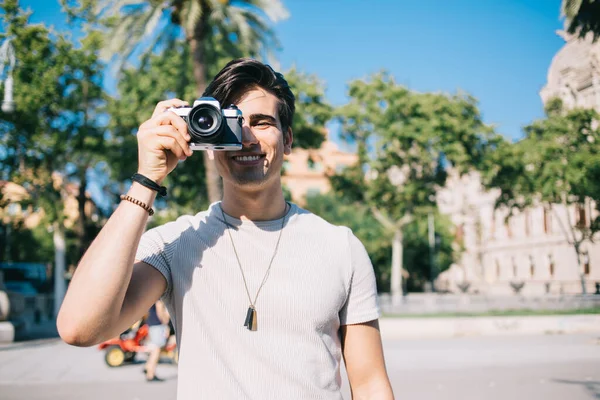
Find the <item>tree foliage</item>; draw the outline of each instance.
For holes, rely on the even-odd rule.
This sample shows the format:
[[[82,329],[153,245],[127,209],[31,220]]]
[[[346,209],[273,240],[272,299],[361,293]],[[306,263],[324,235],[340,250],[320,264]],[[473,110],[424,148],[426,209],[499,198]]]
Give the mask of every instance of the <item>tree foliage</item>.
[[[311,75],[300,71],[294,67],[284,73],[284,75],[294,94],[296,99],[296,109],[292,126],[294,137],[294,141],[293,146],[297,148],[319,148],[326,137],[325,126],[333,116],[333,108],[328,102],[325,97],[324,83],[315,75]]]
[[[21,10],[17,0],[5,0],[0,5],[3,10],[2,24],[5,29],[1,39],[10,38],[15,50],[17,62],[13,72],[15,110],[11,113],[0,113],[0,145],[3,150],[0,161],[4,178],[23,186],[29,193],[28,201],[36,212],[43,211],[45,224],[55,230],[64,230],[64,205],[67,195],[67,186],[72,183],[79,185],[81,191],[79,199],[86,201],[85,193],[88,171],[103,159],[104,140],[103,129],[99,124],[98,112],[104,100],[102,85],[102,68],[96,56],[99,45],[99,36],[91,31],[82,42],[76,45],[65,35],[53,33],[42,24],[29,24],[30,13]],[[87,222],[83,220],[77,228],[80,248],[85,246]]]
[[[395,83],[392,77],[385,73],[375,74],[369,81],[354,81],[349,85],[350,102],[340,110],[344,136],[358,144],[361,167],[367,169],[367,178],[363,184],[365,190],[361,191],[364,201],[382,210],[394,220],[398,220],[407,215],[413,214],[423,207],[432,207],[436,191],[445,184],[448,168],[454,168],[461,173],[484,166],[486,153],[494,147],[498,140],[492,129],[483,123],[474,98],[460,94],[451,96],[437,93],[417,93]]]
[[[491,128],[483,123],[474,98],[465,94],[448,95],[439,93],[419,93],[397,84],[389,74],[383,72],[372,75],[368,80],[352,81],[349,86],[349,103],[342,107],[339,112],[344,138],[357,144],[360,164],[332,178],[332,185],[338,192],[367,205],[381,223],[396,235],[394,240],[401,243],[403,228],[417,216],[430,212],[434,209],[436,192],[444,186],[449,168],[455,169],[459,174],[488,167],[486,155],[495,148],[499,140]],[[400,279],[400,268],[397,264],[391,273]],[[402,257],[399,253],[397,262],[401,263]]]
[[[575,34],[582,38],[586,37],[588,33],[592,34],[595,42],[600,36],[600,2],[596,0],[562,0],[561,13],[566,19],[566,29],[571,34]]]
[[[121,67],[137,54],[146,55],[167,48],[177,39],[199,39],[204,47],[200,50],[206,58],[201,61],[207,66],[211,65],[210,58],[215,45],[232,56],[240,52],[247,56],[260,56],[280,47],[270,24],[287,18],[289,14],[280,0],[248,0],[234,1],[212,0],[176,0],[164,1],[95,0],[92,8],[109,30],[110,34],[103,50],[103,57],[108,60],[116,60]]]
[[[486,186],[500,189],[501,193],[497,201],[497,206],[503,206],[510,210],[521,210],[527,207],[541,205],[552,213],[559,222],[565,237],[575,250],[579,263],[583,250],[581,246],[587,241],[593,240],[600,228],[600,221],[597,219],[590,224],[572,220],[568,213],[564,215],[558,213],[554,205],[589,210],[589,199],[600,200],[600,182],[598,175],[600,160],[600,131],[598,127],[599,113],[592,109],[579,109],[567,110],[563,109],[561,100],[555,98],[546,105],[546,117],[537,121],[526,127],[524,138],[515,143],[504,142],[490,160],[493,165],[485,179]]]

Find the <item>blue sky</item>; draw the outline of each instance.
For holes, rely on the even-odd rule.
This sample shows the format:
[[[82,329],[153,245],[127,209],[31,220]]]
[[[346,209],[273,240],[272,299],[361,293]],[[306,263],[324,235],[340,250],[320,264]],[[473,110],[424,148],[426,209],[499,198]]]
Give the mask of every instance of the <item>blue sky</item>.
[[[555,53],[562,47],[564,41],[554,33],[563,26],[560,17],[560,0],[369,0],[283,0],[290,13],[289,19],[274,26],[283,48],[278,54],[283,71],[295,64],[300,70],[318,75],[327,85],[327,97],[335,105],[343,104],[346,97],[346,85],[351,79],[363,78],[382,69],[390,71],[397,81],[415,90],[454,92],[459,89],[466,91],[478,99],[485,122],[496,125],[498,132],[514,139],[521,136],[523,126],[544,115],[542,105],[538,92],[546,82],[547,70]],[[32,20],[54,25],[59,30],[64,20],[56,0],[21,0],[22,6],[31,8],[34,12]]]

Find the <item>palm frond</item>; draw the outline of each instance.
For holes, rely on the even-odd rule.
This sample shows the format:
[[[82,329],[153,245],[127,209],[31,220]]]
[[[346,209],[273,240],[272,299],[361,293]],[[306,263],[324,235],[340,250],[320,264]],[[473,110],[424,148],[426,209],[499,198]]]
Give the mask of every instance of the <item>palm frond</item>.
[[[198,1],[188,1],[185,8],[187,10],[182,14],[186,16],[184,24],[185,30],[188,34],[193,34],[195,28],[202,17],[202,7]]]
[[[237,1],[233,4],[230,4],[229,7],[233,7],[245,9],[251,9],[255,12],[261,12],[267,15],[267,16],[272,22],[276,23],[288,19],[290,14],[283,4],[282,0],[245,0],[243,1]]]
[[[96,3],[96,6],[94,11],[97,16],[104,19],[119,16],[123,8],[127,6],[139,5],[141,6],[145,4],[146,2],[142,0],[101,0]]]
[[[583,0],[563,0],[561,8],[561,13],[563,17],[565,17],[570,20],[574,18],[578,13],[582,5]]]

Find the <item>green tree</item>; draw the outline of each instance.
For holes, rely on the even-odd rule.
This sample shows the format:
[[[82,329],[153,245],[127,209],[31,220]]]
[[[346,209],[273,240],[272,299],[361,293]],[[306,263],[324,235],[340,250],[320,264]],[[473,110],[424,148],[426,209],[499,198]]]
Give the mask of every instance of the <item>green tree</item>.
[[[594,240],[600,228],[599,219],[589,222],[578,216],[585,214],[590,217],[591,204],[590,199],[598,200],[600,193],[600,181],[597,174],[600,163],[600,131],[597,127],[600,115],[592,109],[563,110],[561,99],[553,99],[546,105],[546,118],[538,120],[525,128],[525,136],[516,143],[504,143],[492,157],[491,162],[494,167],[489,170],[484,182],[487,187],[500,189],[501,193],[497,201],[497,207],[505,207],[509,210],[520,210],[532,206],[540,205],[553,215],[565,237],[575,252],[583,293],[586,293],[585,276],[582,264],[585,243]],[[573,209],[581,211],[574,221],[569,212],[559,212],[557,205],[564,206],[563,211]]]
[[[561,12],[562,16],[566,18],[566,25],[567,31],[571,34],[575,34],[582,38],[584,38],[588,33],[592,32],[595,42],[600,36],[600,2],[596,0],[562,0]]]
[[[326,137],[325,125],[329,122],[333,115],[333,108],[326,99],[324,90],[325,84],[315,75],[308,74],[298,70],[295,66],[283,74],[284,75],[296,98],[296,109],[292,126],[294,137],[293,147],[298,148],[319,148]]]
[[[404,234],[406,226],[417,218],[435,211],[435,193],[444,186],[448,169],[453,168],[460,174],[486,167],[486,154],[494,148],[498,139],[493,130],[482,122],[475,99],[465,94],[450,95],[431,93],[417,93],[397,84],[391,76],[385,72],[373,75],[370,79],[353,81],[349,86],[349,103],[339,110],[344,137],[357,145],[359,164],[332,179],[333,187],[340,193],[368,206],[374,216],[391,234],[392,249],[391,286],[392,295],[396,297],[402,293],[402,267]]]
[[[280,0],[242,0],[238,1],[222,0],[179,0],[159,1],[101,0],[94,4],[91,0],[87,0],[82,6],[93,10],[100,16],[110,29],[103,53],[107,59],[116,57],[118,65],[122,66],[137,54],[145,54],[171,47],[175,40],[183,34],[191,62],[191,69],[180,69],[173,72],[177,75],[192,74],[195,85],[195,98],[200,97],[206,88],[212,55],[226,53],[232,58],[242,55],[257,56],[278,45],[269,24],[287,18],[288,14]],[[220,179],[215,165],[203,151],[209,202],[218,201],[221,197]]]
[[[80,194],[77,200],[84,204],[88,170],[102,159],[103,139],[103,129],[97,124],[96,113],[103,100],[101,75],[102,70],[95,55],[98,49],[99,37],[91,33],[77,46],[64,35],[51,33],[44,25],[29,23],[30,12],[21,11],[18,0],[5,0],[0,5],[3,10],[2,21],[5,33],[2,38],[10,38],[15,48],[17,64],[13,72],[15,112],[1,114],[0,130],[3,134],[0,139],[0,146],[5,150],[0,158],[3,174],[10,180],[23,186],[30,195],[28,200],[36,211],[43,211],[44,221],[53,233],[55,252],[55,268],[60,277],[66,265],[66,234],[64,205],[68,195],[68,186],[73,183],[79,186]],[[77,233],[80,250],[85,244],[85,213],[81,204]]]

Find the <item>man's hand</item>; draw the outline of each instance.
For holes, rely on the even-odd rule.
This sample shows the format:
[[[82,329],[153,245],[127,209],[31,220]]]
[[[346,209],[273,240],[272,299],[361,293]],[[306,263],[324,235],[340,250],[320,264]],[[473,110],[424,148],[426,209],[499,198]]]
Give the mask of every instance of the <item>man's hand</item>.
[[[187,131],[187,124],[181,117],[167,110],[172,107],[187,106],[187,102],[177,99],[172,99],[158,103],[151,118],[140,126],[137,134],[138,146],[138,157],[139,163],[138,172],[160,184],[176,166],[179,160],[184,160],[193,154],[188,144],[190,137]]]

